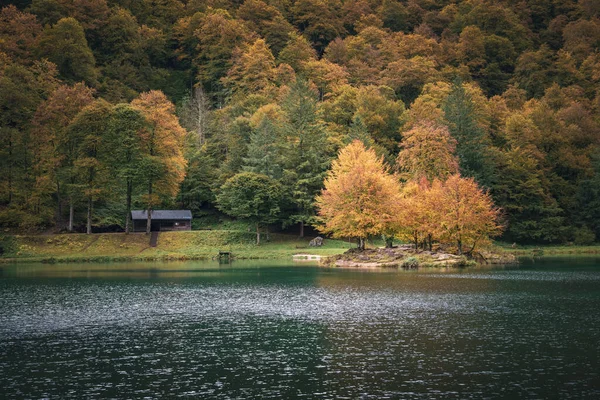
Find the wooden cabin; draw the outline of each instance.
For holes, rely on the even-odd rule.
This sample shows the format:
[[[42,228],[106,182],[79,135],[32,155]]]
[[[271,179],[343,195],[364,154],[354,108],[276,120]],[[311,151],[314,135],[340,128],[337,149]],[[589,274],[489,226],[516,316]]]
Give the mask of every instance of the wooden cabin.
[[[190,210],[152,210],[151,219],[151,231],[182,231],[191,230],[192,214]],[[132,210],[131,214],[134,232],[145,232],[147,224],[147,210]]]

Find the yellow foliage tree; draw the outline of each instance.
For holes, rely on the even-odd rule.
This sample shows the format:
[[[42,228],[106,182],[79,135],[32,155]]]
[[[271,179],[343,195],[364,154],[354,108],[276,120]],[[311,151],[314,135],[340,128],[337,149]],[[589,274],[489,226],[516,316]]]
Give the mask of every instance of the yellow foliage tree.
[[[425,176],[430,182],[437,178],[444,178],[450,175],[458,172],[458,160],[455,155],[456,141],[445,126],[429,121],[425,121],[419,123],[411,129],[405,133],[401,145],[401,150],[397,158],[397,162],[399,170],[404,173],[406,178],[418,179]]]
[[[432,249],[433,240],[438,238],[441,234],[441,227],[439,223],[440,216],[438,209],[437,201],[441,188],[441,184],[439,180],[435,180],[431,183],[426,177],[421,177],[421,179],[408,181],[402,189],[402,198],[400,210],[396,217],[397,236],[404,240],[413,242],[417,250],[420,243]]]
[[[149,123],[150,128],[140,132],[143,156],[141,164],[140,180],[145,181],[148,190],[144,198],[148,212],[147,233],[150,233],[151,221],[151,213],[154,206],[160,202],[160,196],[173,197],[177,194],[181,182],[185,176],[186,161],[183,154],[183,147],[186,131],[180,126],[179,121],[175,113],[175,107],[161,91],[151,91],[142,94],[131,103],[132,107],[140,111]]]
[[[378,158],[372,149],[367,150],[362,142],[355,140],[340,151],[338,158],[333,163],[332,168],[325,181],[323,192],[315,199],[322,224],[317,228],[325,233],[331,233],[334,238],[358,238],[358,249],[364,249],[366,237],[373,235],[379,235],[387,231],[391,225],[395,223],[400,204],[400,187],[396,178],[389,174],[382,158]]]
[[[490,242],[490,237],[499,235],[502,231],[502,227],[499,222],[500,210],[494,205],[490,195],[479,187],[473,178],[463,178],[458,174],[453,174],[440,187],[440,191],[436,195],[437,212],[441,229],[440,240],[445,243],[457,245],[457,254],[472,253],[479,246]]]

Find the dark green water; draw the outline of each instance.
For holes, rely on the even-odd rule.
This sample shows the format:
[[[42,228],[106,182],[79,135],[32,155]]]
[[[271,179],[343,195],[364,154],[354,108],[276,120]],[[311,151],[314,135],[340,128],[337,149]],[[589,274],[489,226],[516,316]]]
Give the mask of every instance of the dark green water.
[[[262,263],[219,267],[215,264],[40,265],[0,266],[0,399],[39,398],[297,398],[476,398],[600,398],[600,258],[548,260],[511,268],[408,272],[365,272],[323,269],[312,266],[285,266]]]

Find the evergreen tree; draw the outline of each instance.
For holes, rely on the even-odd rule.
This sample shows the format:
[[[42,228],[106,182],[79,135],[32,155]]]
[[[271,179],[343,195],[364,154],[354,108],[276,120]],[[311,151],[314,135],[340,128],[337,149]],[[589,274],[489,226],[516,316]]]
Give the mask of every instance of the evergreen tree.
[[[274,179],[280,179],[282,175],[281,158],[281,142],[278,128],[270,119],[265,117],[257,128],[252,131],[248,148],[247,157],[243,158],[244,163],[243,170],[248,172],[252,172],[265,175]]]
[[[477,118],[472,100],[460,81],[454,81],[451,91],[443,105],[444,115],[447,122],[451,134],[456,141],[456,153],[459,159],[459,165],[462,176],[475,178],[477,182],[485,187],[490,187],[494,181],[494,169],[490,155],[487,150],[490,146],[489,139],[485,131],[478,123]]]
[[[304,224],[312,222],[315,215],[314,200],[317,193],[321,190],[329,163],[329,158],[327,152],[327,139],[325,130],[318,119],[316,110],[317,104],[317,96],[309,87],[307,81],[297,80],[284,100],[282,107],[287,116],[287,120],[284,125],[284,131],[287,141],[284,151],[285,161],[282,181],[293,207],[288,218],[288,223],[300,223],[300,237],[304,236]]]

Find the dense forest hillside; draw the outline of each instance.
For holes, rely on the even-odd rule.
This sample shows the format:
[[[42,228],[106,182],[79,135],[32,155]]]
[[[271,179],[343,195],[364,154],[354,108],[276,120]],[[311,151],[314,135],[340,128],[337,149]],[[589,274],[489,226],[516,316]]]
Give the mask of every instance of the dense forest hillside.
[[[423,175],[436,174],[436,160],[456,156],[461,176],[472,177],[490,193],[503,215],[505,241],[524,243],[574,242],[584,244],[600,240],[600,1],[592,0],[83,0],[19,0],[0,10],[0,227],[28,231],[115,227],[125,228],[127,209],[173,207],[199,210],[216,208],[228,212],[237,202],[220,189],[239,181],[265,188],[265,201],[278,200],[267,212],[263,222],[289,226],[314,222],[314,200],[338,151],[356,138],[376,151],[403,182],[415,178],[411,151],[417,145],[430,161]]]

